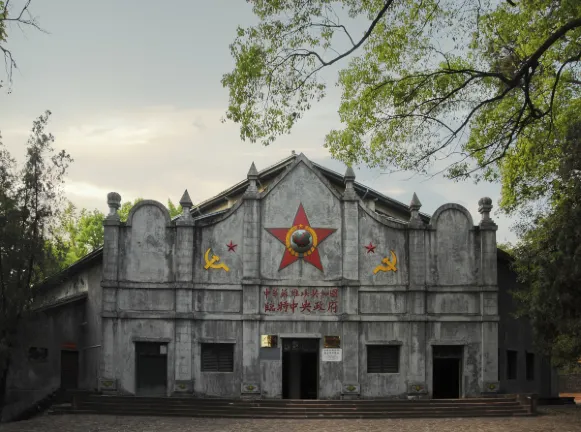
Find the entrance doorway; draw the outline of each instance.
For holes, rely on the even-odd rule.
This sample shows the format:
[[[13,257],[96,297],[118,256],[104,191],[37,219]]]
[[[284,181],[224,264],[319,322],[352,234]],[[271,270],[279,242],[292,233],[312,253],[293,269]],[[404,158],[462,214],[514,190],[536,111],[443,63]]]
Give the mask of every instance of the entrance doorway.
[[[283,341],[283,353],[282,364],[283,374],[282,381],[283,399],[317,399],[318,395],[319,367],[319,339],[285,339]]]
[[[461,382],[462,370],[463,346],[432,346],[433,356],[433,392],[432,397],[435,399],[459,399],[462,393]]]
[[[66,350],[61,350],[61,390],[70,390],[78,388],[79,362],[79,355],[78,351]]]
[[[143,342],[135,342],[136,366],[136,394],[140,396],[166,396],[167,390],[167,343]]]

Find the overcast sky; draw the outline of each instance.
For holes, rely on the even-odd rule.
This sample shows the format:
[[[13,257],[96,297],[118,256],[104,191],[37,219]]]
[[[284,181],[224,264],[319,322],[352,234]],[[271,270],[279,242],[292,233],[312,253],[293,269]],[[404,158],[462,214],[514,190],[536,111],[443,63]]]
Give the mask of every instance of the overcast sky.
[[[252,161],[260,170],[290,155],[292,150],[303,153],[313,161],[343,173],[346,166],[332,159],[323,147],[324,137],[329,130],[340,126],[337,111],[340,95],[332,87],[330,96],[310,111],[290,136],[283,137],[269,147],[242,142],[236,125],[219,121],[227,108],[228,93],[221,85],[220,78],[234,66],[227,46],[234,40],[236,27],[251,25],[255,20],[246,0],[174,0],[166,2],[147,0],[32,0],[31,10],[48,35],[27,29],[10,28],[9,45],[20,68],[14,73],[12,94],[0,93],[0,128],[4,142],[15,157],[21,158],[32,121],[48,108],[53,113],[48,130],[55,135],[55,147],[66,149],[74,159],[66,184],[66,197],[79,206],[107,211],[106,194],[111,191],[119,191],[124,201],[138,197],[177,202],[187,187],[194,203],[208,198],[244,179]],[[377,170],[356,167],[357,180],[391,197],[408,204],[415,190],[423,204],[422,211],[431,214],[443,203],[456,202],[468,208],[477,224],[479,218],[477,200],[483,196],[490,196],[496,205],[500,194],[498,185],[453,182],[440,177],[428,180],[408,175],[386,175]],[[510,220],[494,211],[493,216],[499,227],[497,241],[514,241]],[[337,70],[328,75],[333,79]]]

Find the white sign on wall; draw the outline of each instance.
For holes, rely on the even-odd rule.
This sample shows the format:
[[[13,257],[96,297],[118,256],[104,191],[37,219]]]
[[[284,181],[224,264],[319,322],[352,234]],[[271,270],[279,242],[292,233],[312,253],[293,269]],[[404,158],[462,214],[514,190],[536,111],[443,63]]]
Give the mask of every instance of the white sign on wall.
[[[342,361],[342,349],[338,348],[323,348],[322,351],[322,361],[336,361],[334,362]]]

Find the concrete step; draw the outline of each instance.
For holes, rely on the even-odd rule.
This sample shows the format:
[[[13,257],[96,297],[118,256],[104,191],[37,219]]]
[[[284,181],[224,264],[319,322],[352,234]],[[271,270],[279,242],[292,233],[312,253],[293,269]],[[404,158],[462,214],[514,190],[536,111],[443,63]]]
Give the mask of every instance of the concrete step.
[[[129,396],[121,396],[89,395],[86,400],[113,400],[121,402],[140,401],[153,401],[157,403],[162,403],[168,401],[175,402],[188,401],[186,402],[195,401],[201,403],[215,404],[234,403],[238,404],[251,403],[276,404],[278,405],[301,404],[309,404],[313,405],[326,404],[348,405],[349,404],[402,404],[411,403],[419,405],[446,404],[451,404],[455,405],[462,404],[485,403],[485,404],[498,403],[515,402],[515,398],[482,398],[448,399],[413,400],[403,399],[358,399],[352,400],[298,399],[232,399],[210,398],[180,397],[151,397]]]
[[[71,411],[78,413],[92,413],[118,415],[184,416],[197,417],[238,418],[287,418],[291,419],[310,418],[405,418],[460,417],[519,416],[528,415],[526,410],[513,398],[487,398],[451,400],[398,400],[386,399],[364,400],[307,400],[225,399],[207,399],[188,397],[143,397],[88,395],[77,399],[77,409]],[[63,407],[55,410],[54,414],[71,412]]]
[[[277,414],[276,419],[368,419],[391,418],[450,418],[473,417],[501,417],[524,416],[528,415],[524,410],[518,411],[478,410],[479,411],[447,412],[436,411],[408,412],[403,411],[383,412],[357,413],[350,414],[342,413],[292,413]],[[165,411],[153,411],[150,409],[127,409],[121,408],[114,410],[105,410],[107,411],[85,409],[77,411],[74,413],[138,416],[161,416],[197,417],[220,418],[251,418],[256,419],[260,418],[273,419],[273,413],[257,413],[244,411],[236,412],[206,411],[179,410]]]
[[[295,405],[283,406],[254,404],[250,405],[230,404],[211,405],[203,404],[156,404],[152,402],[121,404],[114,402],[92,401],[80,402],[80,407],[85,408],[102,407],[103,409],[121,407],[129,409],[134,408],[138,408],[158,410],[188,409],[203,410],[244,410],[272,412],[287,412],[310,411],[316,412],[345,411],[357,411],[361,412],[374,411],[403,410],[421,411],[430,410],[456,410],[495,409],[502,410],[521,409],[520,405],[516,403],[512,403],[501,405],[484,405],[480,404],[470,405],[466,404],[460,405],[444,405],[440,406],[436,405],[429,406],[401,405],[396,406],[380,405],[347,405],[343,406],[329,405]]]

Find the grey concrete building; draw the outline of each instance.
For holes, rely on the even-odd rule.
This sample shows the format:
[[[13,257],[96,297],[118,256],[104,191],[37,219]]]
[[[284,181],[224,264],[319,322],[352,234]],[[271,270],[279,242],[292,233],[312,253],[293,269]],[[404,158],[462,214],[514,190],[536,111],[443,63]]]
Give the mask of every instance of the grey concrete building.
[[[245,181],[194,207],[186,191],[180,202],[185,212],[173,221],[161,203],[145,200],[134,206],[126,223],[120,223],[117,211],[122,197],[109,193],[104,246],[47,283],[33,320],[22,327],[21,345],[15,349],[16,364],[9,380],[12,413],[61,386],[132,395],[162,395],[189,394],[197,397],[342,398],[474,397],[501,392],[533,392],[548,396],[555,395],[554,371],[534,350],[528,322],[509,318],[512,306],[508,291],[516,283],[506,256],[496,251],[496,224],[490,219],[491,199],[479,200],[480,220],[475,224],[471,214],[459,204],[443,204],[431,217],[420,212],[421,203],[415,193],[409,207],[356,182],[351,168],[343,176],[309,161],[304,155],[293,155],[258,173],[253,163]]]

